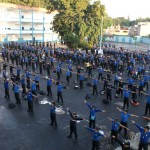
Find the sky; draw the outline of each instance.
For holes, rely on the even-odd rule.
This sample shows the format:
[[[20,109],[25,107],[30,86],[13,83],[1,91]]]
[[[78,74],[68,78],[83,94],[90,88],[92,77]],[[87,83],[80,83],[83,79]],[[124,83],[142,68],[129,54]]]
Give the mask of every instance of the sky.
[[[150,17],[150,0],[100,0],[101,2],[101,4],[105,5],[106,9],[106,11],[110,17],[123,17],[128,18],[128,15],[130,19],[133,20],[140,17],[144,18],[146,17]],[[94,1],[96,0],[92,0]]]

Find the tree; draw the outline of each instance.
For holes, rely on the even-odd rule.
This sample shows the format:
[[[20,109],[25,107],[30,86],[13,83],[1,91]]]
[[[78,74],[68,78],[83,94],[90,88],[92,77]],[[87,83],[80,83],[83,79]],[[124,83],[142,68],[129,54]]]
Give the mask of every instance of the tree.
[[[51,10],[55,8],[56,9],[60,12],[56,15],[53,22],[53,26],[55,31],[60,34],[60,35],[62,39],[65,43],[69,43],[69,46],[73,46],[71,44],[71,42],[68,38],[69,37],[77,37],[78,39],[79,44],[76,44],[76,46],[78,45],[82,46],[86,44],[89,45],[93,45],[96,43],[98,43],[98,37],[100,33],[100,29],[101,21],[102,16],[104,16],[104,20],[107,20],[107,23],[105,23],[105,26],[107,26],[111,24],[111,20],[107,15],[105,11],[105,7],[98,1],[97,1],[92,4],[90,4],[89,0],[60,0],[58,1],[56,0]],[[73,42],[72,42],[73,45],[75,43]]]

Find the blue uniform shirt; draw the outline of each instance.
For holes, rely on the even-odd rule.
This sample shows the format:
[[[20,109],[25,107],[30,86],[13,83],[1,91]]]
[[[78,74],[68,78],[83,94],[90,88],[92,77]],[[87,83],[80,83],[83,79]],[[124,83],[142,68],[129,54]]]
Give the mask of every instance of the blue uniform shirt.
[[[123,112],[121,112],[121,122],[127,122],[128,120],[128,119],[131,115],[127,113],[126,114]]]
[[[84,76],[82,75],[80,75],[79,80],[83,81],[84,80]]]
[[[29,92],[27,95],[27,99],[28,101],[32,101],[33,96],[32,92]]]
[[[5,89],[9,89],[9,82],[7,81],[4,82],[4,87]]]
[[[35,77],[35,81],[39,81],[40,79],[40,78],[37,74]]]
[[[129,98],[130,95],[130,91],[128,90],[124,90],[124,92],[123,93],[125,98]]]
[[[48,79],[47,82],[47,86],[51,86],[52,84],[52,79]]]
[[[140,139],[140,143],[147,144],[149,143],[150,134],[149,130],[148,132],[145,132],[143,127],[140,127],[136,122],[135,124],[139,130],[141,134]]]
[[[58,92],[62,92],[62,89],[65,87],[60,84],[58,84],[57,90]]]
[[[14,90],[15,95],[16,94],[19,93],[19,86],[17,85],[15,85]]]
[[[96,108],[92,108],[92,106],[87,103],[86,104],[90,109],[90,118],[91,120],[95,120],[96,116],[97,111],[98,112],[102,112],[102,110]]]
[[[91,132],[93,137],[93,141],[99,141],[101,137],[105,136],[103,135],[97,131],[94,131],[96,130],[88,127],[86,127],[87,130]]]
[[[147,99],[147,103],[150,104],[150,95],[148,95]]]
[[[31,90],[34,90],[32,91],[36,90],[36,84],[33,82],[31,85]]]
[[[23,78],[20,80],[21,84],[25,85],[25,78]]]
[[[120,126],[119,122],[112,121],[112,125],[111,130],[116,131],[118,131]]]
[[[50,105],[50,113],[54,113],[52,114],[56,113],[56,107],[52,105]]]
[[[66,76],[70,76],[70,72],[69,69],[66,73]]]
[[[93,85],[96,86],[97,86],[99,81],[96,79],[93,80]]]

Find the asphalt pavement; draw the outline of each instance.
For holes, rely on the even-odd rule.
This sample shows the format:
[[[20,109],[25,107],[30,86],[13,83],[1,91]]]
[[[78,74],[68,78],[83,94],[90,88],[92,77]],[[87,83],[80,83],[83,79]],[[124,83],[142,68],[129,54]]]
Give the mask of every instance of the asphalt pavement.
[[[57,100],[57,86],[53,83],[52,88],[53,97],[42,96],[38,96],[38,102],[34,102],[34,114],[27,113],[27,101],[22,98],[20,92],[21,102],[22,103],[21,107],[18,106],[12,109],[8,108],[9,101],[4,98],[5,95],[4,92],[3,80],[1,78],[0,91],[0,149],[3,150],[91,150],[92,141],[92,137],[90,133],[84,128],[85,125],[89,125],[87,121],[82,121],[78,123],[78,141],[75,145],[74,141],[74,137],[68,140],[67,135],[69,135],[69,116],[67,112],[67,108],[70,108],[71,111],[76,112],[79,116],[83,117],[88,120],[89,116],[89,108],[85,105],[84,100],[86,94],[92,94],[92,90],[90,86],[86,86],[87,81],[84,81],[84,89],[74,89],[74,79],[76,78],[76,74],[73,74],[73,76],[70,80],[70,84],[67,86],[65,74],[64,70],[61,77],[61,81],[66,81],[63,84],[69,88],[63,90],[64,104],[57,104],[57,107],[62,106],[61,108],[66,114],[61,113],[57,115],[58,128],[54,129],[53,127],[49,126],[50,120],[50,115],[49,104],[40,104],[39,101],[49,100],[47,101]],[[93,96],[87,101],[101,109],[107,110],[105,113],[97,113],[96,122],[101,128],[105,133],[107,137],[101,139],[101,150],[112,150],[119,146],[118,145],[112,146],[110,143],[110,139],[109,135],[111,128],[111,122],[106,117],[116,118],[120,119],[120,112],[115,108],[117,107],[122,108],[123,99],[119,98],[115,98],[115,90],[113,90],[113,100],[107,105],[102,102],[106,95],[100,95],[100,92],[98,96]],[[145,104],[146,96],[138,97],[140,104],[139,106],[134,106],[130,103],[129,112],[135,114],[139,116],[138,118],[131,118],[129,122],[129,132],[138,132],[137,128],[131,123],[132,119],[142,125],[146,125],[148,123],[141,117],[144,113],[145,108]],[[40,88],[46,93],[46,80],[41,78],[40,83]],[[14,93],[10,87],[10,101],[16,102],[15,101]],[[103,85],[100,81],[98,92],[102,89]],[[52,78],[56,80],[56,73],[51,73]],[[95,70],[92,75],[96,77],[97,73]],[[65,68],[68,66],[64,63],[63,68]],[[43,76],[45,76],[46,74],[45,70]],[[122,78],[126,78],[126,74]]]

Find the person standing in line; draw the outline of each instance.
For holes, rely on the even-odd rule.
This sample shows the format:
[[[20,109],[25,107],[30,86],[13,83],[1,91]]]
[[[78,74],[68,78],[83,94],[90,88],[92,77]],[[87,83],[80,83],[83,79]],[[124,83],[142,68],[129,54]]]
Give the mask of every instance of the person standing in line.
[[[53,80],[50,78],[48,78],[47,81],[47,95],[48,97],[50,93],[51,96],[52,98],[52,92],[51,88],[52,82]]]
[[[120,124],[124,126],[125,127],[127,128],[124,128],[124,137],[127,139],[128,138],[127,135],[128,121],[129,117],[132,117],[130,116],[135,117],[139,117],[137,115],[131,114],[128,113],[127,110],[122,111],[122,110],[117,107],[117,108],[121,113],[121,120]],[[122,129],[121,125],[118,132],[120,133]]]
[[[70,70],[68,69],[66,73],[66,79],[69,85],[69,82],[71,74]]]
[[[83,87],[84,75],[82,74],[81,73],[79,78],[80,84],[80,89],[83,89]]]
[[[127,128],[125,127],[119,123],[117,117],[116,119],[112,119],[108,117],[107,117],[111,122],[112,120],[111,133],[111,144],[114,144],[116,141],[118,137],[118,133],[120,125],[122,128]]]
[[[148,147],[150,135],[149,126],[145,126],[144,128],[140,126],[134,121],[132,119],[132,122],[139,130],[141,134],[140,136],[140,140],[138,150],[148,150]]]
[[[149,110],[149,117],[150,115],[150,95],[148,94],[142,93],[145,95],[147,95],[147,100],[145,108],[145,112],[144,116],[147,116]]]
[[[59,83],[58,82],[57,91],[57,101],[59,104],[59,99],[61,99],[62,104],[63,102],[62,89],[65,88],[64,86]]]
[[[40,91],[40,82],[39,84],[40,78],[38,74],[36,75],[35,76],[36,89],[38,91]]]
[[[5,92],[5,98],[10,99],[9,90],[9,83],[8,79],[6,80],[4,80],[4,84]]]
[[[104,138],[104,132],[102,131],[97,127],[94,129],[90,128],[86,126],[85,127],[92,135],[93,136],[92,141],[92,150],[100,150],[100,140],[103,136]]]
[[[105,112],[105,110],[98,109],[94,106],[92,104],[92,106],[88,103],[86,103],[88,102],[84,100],[84,103],[88,106],[90,110],[89,123],[89,127],[95,129],[96,119],[96,113],[99,112]]]
[[[93,95],[95,95],[95,92],[98,97],[98,92],[97,88],[99,81],[98,79],[94,78],[93,83]]]
[[[57,127],[56,114],[56,105],[54,101],[52,101],[50,107],[50,113],[51,123],[49,125],[53,126],[53,124],[56,129]]]
[[[15,83],[14,90],[14,92],[16,100],[16,104],[21,106],[21,103],[19,93],[20,87],[19,89],[18,83]]]
[[[57,76],[57,80],[60,80],[60,72],[61,70],[60,66],[57,66],[56,69]]]
[[[28,110],[26,111],[33,113],[33,95],[31,91],[29,89],[29,92],[27,94],[28,106]]]
[[[78,117],[76,112],[72,113],[69,109],[68,111],[70,115],[70,132],[69,136],[66,137],[70,139],[72,138],[72,133],[74,133],[75,137],[74,143],[77,143],[77,136],[78,138],[77,131],[77,121],[84,120],[83,118]]]
[[[25,79],[24,75],[23,75],[20,81],[21,82],[23,91],[22,90],[22,95],[26,94],[26,90]]]

